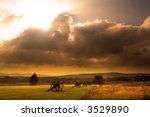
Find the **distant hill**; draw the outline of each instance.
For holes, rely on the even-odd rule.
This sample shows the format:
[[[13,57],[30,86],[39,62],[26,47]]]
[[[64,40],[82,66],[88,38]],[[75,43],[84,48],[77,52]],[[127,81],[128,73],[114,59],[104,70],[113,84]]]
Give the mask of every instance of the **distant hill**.
[[[29,77],[33,74],[27,74],[15,73],[0,73],[0,77],[7,76],[13,76],[13,77],[15,76],[20,77],[18,76],[25,77]],[[50,75],[46,75],[38,74],[39,77],[48,77]]]
[[[94,77],[94,76],[98,75],[102,75],[104,79],[106,82],[119,81],[134,81],[136,76],[139,75],[145,76],[149,78],[150,78],[150,74],[141,74],[143,73],[139,74],[131,73],[130,74],[124,73],[110,72],[112,73],[97,73],[81,74],[64,75],[59,76],[55,76],[41,75],[37,74],[39,82],[39,84],[50,84],[51,82],[64,81],[66,83],[81,82],[88,81],[92,82],[92,81]],[[6,84],[10,85],[8,84],[29,84],[29,76],[30,78],[32,74],[20,74],[16,73],[10,74],[0,73],[0,85]]]
[[[67,75],[53,76],[46,75],[36,74],[40,77],[48,77],[63,78],[92,78],[97,75],[101,75],[105,78],[119,77],[123,77],[121,76],[126,77],[132,77],[138,74],[139,74],[144,75],[150,75],[150,73],[137,73],[137,74],[135,73],[124,73],[114,72],[111,72],[107,73],[96,73],[82,74],[73,74]],[[33,74],[27,74],[13,73],[10,74],[6,73],[0,73],[0,77],[8,76],[12,77],[10,76],[15,77],[29,77]]]
[[[125,73],[119,73],[115,72],[111,72],[109,73],[98,73],[84,74],[79,74],[65,75],[59,76],[57,77],[70,78],[92,78],[97,75],[101,75],[105,78],[109,78],[118,77],[133,77],[138,74],[132,73],[129,74]]]

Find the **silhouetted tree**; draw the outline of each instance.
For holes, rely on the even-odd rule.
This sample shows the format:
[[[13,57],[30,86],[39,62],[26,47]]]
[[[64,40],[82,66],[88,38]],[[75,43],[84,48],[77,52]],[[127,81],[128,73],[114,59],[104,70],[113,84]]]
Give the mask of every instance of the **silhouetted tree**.
[[[104,84],[104,80],[102,76],[100,75],[96,76],[94,76],[93,83],[94,84],[100,84],[100,85]]]
[[[33,85],[37,84],[38,82],[38,78],[36,74],[34,73],[29,79],[30,84]]]
[[[135,77],[135,81],[140,82],[145,81],[149,81],[150,79],[148,76],[140,75],[136,75]]]

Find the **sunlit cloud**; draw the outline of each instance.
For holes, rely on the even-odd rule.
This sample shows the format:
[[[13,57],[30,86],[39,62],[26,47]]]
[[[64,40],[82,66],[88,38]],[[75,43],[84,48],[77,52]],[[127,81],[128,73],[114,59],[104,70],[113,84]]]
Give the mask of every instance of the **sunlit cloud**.
[[[24,30],[31,27],[39,28],[47,30],[50,26],[53,19],[59,14],[63,12],[65,12],[71,9],[72,7],[71,5],[63,3],[58,3],[54,0],[29,0],[31,1],[25,0],[22,0],[18,1],[14,1],[14,2],[13,6],[11,3],[4,1],[2,1],[3,4],[1,5],[0,14],[1,12],[0,23],[0,31],[2,32],[2,36],[1,34],[0,39],[10,39],[13,37],[15,37]],[[16,19],[21,19],[19,20],[14,20]],[[8,25],[9,23],[9,27]],[[13,29],[13,33],[12,31]]]
[[[150,29],[150,17],[148,17],[144,22],[142,25],[143,28],[147,28]]]
[[[3,45],[0,50],[0,58],[1,64],[5,64],[7,66],[12,65],[10,66],[16,65],[39,66],[43,66],[47,65],[49,66],[79,68],[98,68],[103,70],[105,69],[107,70],[112,68],[120,70],[123,69],[128,69],[128,71],[135,69],[140,71],[144,71],[150,68],[149,60],[150,58],[150,47],[149,49],[150,41],[150,30],[146,28],[142,28],[146,21],[148,23],[147,18],[142,25],[127,25],[124,23],[106,20],[96,20],[92,22],[79,23],[75,25],[71,24],[72,20],[71,16],[66,14],[61,14],[55,18],[49,30],[46,31],[41,29],[34,28],[30,28],[21,33],[20,36],[9,41],[5,41],[2,45]],[[74,40],[70,41],[70,38]]]
[[[128,6],[130,2],[121,2],[117,0],[117,3],[119,3],[120,7],[113,7],[117,5],[112,2],[106,5],[107,2],[112,0],[104,1],[106,0],[93,0],[95,1],[87,0],[86,2],[77,0],[14,0],[0,0],[1,4],[0,5],[0,69],[7,72],[20,72],[27,68],[25,72],[29,72],[36,71],[45,73],[49,71],[49,69],[58,69],[52,71],[61,71],[61,73],[74,72],[79,73],[79,71],[89,72],[90,71],[108,71],[139,72],[149,72],[150,66],[150,16],[146,14],[143,15],[139,13],[138,15],[141,21],[137,23],[137,19],[128,12],[126,14],[122,14],[121,10],[116,9],[127,9],[122,5]],[[117,16],[112,13],[111,8],[115,8]],[[103,8],[102,5],[111,6]],[[134,9],[138,11],[138,7]],[[117,20],[114,19],[115,15]],[[106,16],[110,16],[110,19]]]

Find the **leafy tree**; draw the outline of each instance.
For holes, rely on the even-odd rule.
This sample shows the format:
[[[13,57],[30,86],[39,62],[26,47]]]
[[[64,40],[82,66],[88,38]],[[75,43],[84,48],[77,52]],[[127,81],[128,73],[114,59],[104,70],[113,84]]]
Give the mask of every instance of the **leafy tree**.
[[[93,83],[94,84],[100,84],[100,85],[104,84],[104,80],[102,76],[100,75],[96,75],[98,76],[94,76]]]
[[[33,85],[37,84],[38,82],[38,78],[36,74],[34,73],[29,79],[30,84]]]

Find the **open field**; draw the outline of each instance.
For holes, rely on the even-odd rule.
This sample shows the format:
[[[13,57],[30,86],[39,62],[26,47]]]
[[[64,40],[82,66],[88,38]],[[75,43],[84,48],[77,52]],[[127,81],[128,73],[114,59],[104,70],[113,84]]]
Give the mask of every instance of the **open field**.
[[[46,92],[46,90],[51,86],[47,85],[37,85],[35,86],[0,86],[0,99],[3,100],[3,99],[8,100],[71,100],[80,99],[90,90],[92,86],[88,86],[79,88],[72,88],[73,85],[65,85],[63,90],[60,92],[51,92],[53,91]]]
[[[96,85],[86,86],[82,86],[79,88],[72,88],[73,85],[65,85],[63,91],[59,92],[51,92],[53,91],[48,92],[44,91],[47,90],[49,87],[49,85],[45,85],[27,86],[0,86],[0,99],[3,100],[27,100],[81,100],[79,99],[86,100],[104,100],[102,99],[109,100],[134,100],[140,100],[145,99],[143,100],[150,99],[150,86],[149,84],[137,83],[125,83],[123,84],[107,84],[102,86]]]
[[[150,98],[150,85],[148,84],[149,85],[145,84],[147,85],[140,83],[128,83],[130,84],[126,83],[128,84],[113,84],[109,85],[97,86],[93,87],[92,90],[89,91],[83,98],[83,99],[98,100],[149,100]]]

